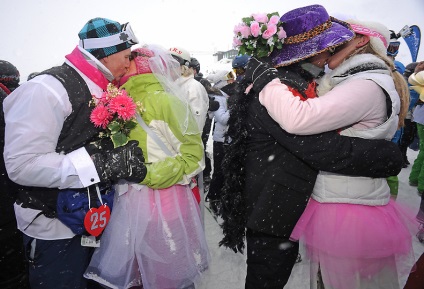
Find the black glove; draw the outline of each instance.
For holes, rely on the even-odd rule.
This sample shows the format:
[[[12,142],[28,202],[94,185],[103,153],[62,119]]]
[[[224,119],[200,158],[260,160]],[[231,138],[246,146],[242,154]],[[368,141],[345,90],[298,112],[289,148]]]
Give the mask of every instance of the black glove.
[[[109,181],[117,181],[120,179],[124,179],[131,182],[139,183],[144,179],[147,173],[147,169],[144,163],[145,160],[141,148],[138,147],[138,141],[128,141],[126,145],[109,150],[101,151],[103,150],[98,151],[91,155],[92,159],[100,178],[102,182]],[[86,148],[88,152],[93,151],[88,148]]]
[[[214,99],[214,97],[209,97],[209,109],[207,110],[212,111],[216,111],[218,110],[220,105],[219,106],[219,102]]]
[[[245,74],[245,81],[250,82],[248,83],[253,83],[253,90],[256,92],[260,92],[264,87],[267,84],[274,79],[278,78],[278,74],[277,70],[266,63],[261,62],[255,58],[251,57],[247,64]]]

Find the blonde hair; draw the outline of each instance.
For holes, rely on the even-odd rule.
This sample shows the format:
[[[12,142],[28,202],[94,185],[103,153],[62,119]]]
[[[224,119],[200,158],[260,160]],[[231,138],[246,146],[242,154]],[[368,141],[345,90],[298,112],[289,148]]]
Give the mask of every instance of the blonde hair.
[[[385,63],[389,68],[391,76],[394,82],[395,88],[400,98],[400,102],[401,106],[400,107],[398,128],[404,127],[405,123],[404,121],[408,111],[410,99],[408,85],[403,75],[399,73],[396,69],[393,61],[385,55],[382,55],[374,50],[371,41],[364,46],[357,50],[352,56],[358,54],[366,54],[364,53],[372,54],[376,56],[385,62]]]
[[[404,126],[405,125],[404,121],[408,112],[409,105],[410,101],[410,97],[408,85],[403,75],[398,72],[395,67],[393,61],[392,60],[390,66],[391,71],[391,74],[394,81],[395,87],[399,95],[401,103],[401,106],[399,115],[399,119],[398,128],[400,128]]]
[[[194,74],[192,68],[191,70],[188,66],[184,65],[181,65],[181,75],[185,77],[187,77]]]
[[[399,116],[398,128],[404,127],[404,121],[407,114],[410,100],[409,91],[408,85],[402,74],[401,74],[396,70],[393,59],[389,58],[387,55],[387,48],[381,39],[374,37],[370,37],[370,41],[365,45],[357,50],[351,56],[358,54],[363,54],[365,53],[372,54],[384,61],[389,68],[392,77],[395,85],[395,88],[400,98],[400,102],[401,104]],[[347,20],[347,23],[358,24],[363,26],[374,30],[381,34],[386,40],[388,44],[390,41],[390,31],[383,25],[379,23],[375,22],[360,21],[356,19]]]

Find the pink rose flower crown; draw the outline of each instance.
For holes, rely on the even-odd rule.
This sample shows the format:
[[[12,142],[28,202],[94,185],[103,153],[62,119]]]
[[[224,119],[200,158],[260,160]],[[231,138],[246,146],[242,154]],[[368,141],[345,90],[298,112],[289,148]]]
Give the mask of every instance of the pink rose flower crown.
[[[253,14],[249,17],[242,18],[242,22],[236,25],[234,29],[233,47],[239,50],[239,54],[248,54],[260,58],[268,56],[275,49],[273,48],[281,49],[287,34],[281,26],[280,17],[277,11],[269,14]]]

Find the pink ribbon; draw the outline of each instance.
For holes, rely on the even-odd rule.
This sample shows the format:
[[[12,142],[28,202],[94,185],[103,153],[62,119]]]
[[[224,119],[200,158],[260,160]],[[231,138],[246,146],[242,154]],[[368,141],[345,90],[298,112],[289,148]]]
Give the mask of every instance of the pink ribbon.
[[[366,35],[379,38],[387,49],[388,45],[387,41],[383,35],[378,32],[371,29],[358,24],[350,24],[350,25],[354,31],[354,32],[359,34]]]

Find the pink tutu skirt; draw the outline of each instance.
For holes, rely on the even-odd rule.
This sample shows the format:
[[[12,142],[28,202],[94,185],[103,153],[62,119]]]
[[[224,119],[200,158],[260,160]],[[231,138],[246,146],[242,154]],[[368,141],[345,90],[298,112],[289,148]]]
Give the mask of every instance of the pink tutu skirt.
[[[129,185],[129,192],[116,197],[110,221],[102,235],[100,247],[96,249],[84,276],[112,288],[129,288],[142,285],[144,289],[176,289],[185,288],[197,284],[202,274],[209,266],[210,257],[200,216],[200,209],[190,189],[186,186],[176,185],[166,189],[155,190],[144,186],[138,189]]]
[[[400,288],[405,282],[415,261],[412,245],[412,239],[418,228],[418,224],[415,218],[415,212],[401,206],[396,202],[392,200],[385,206],[372,206],[332,203],[319,203],[311,198],[305,210],[291,235],[291,240],[298,241],[305,246],[306,256],[311,263],[311,267],[320,268],[325,288],[343,289],[370,288]]]

